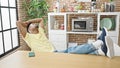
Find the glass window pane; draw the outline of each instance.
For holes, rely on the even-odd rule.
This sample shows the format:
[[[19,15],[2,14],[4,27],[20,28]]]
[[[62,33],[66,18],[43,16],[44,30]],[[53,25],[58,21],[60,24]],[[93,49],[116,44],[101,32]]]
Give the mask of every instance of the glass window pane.
[[[13,44],[13,48],[14,47],[18,46],[18,36],[17,29],[13,29],[15,30],[12,30],[12,38],[13,42],[12,40]]]
[[[16,9],[10,9],[11,22],[11,28],[17,27],[16,26]]]
[[[15,0],[9,0],[10,7],[15,7],[16,5]]]
[[[0,33],[0,55],[4,53],[3,50],[3,44],[2,33]]]
[[[1,15],[0,18],[0,32],[2,30],[1,27]]]
[[[9,15],[8,8],[1,8],[2,18],[3,26],[3,30],[8,29],[10,28],[9,17]]]
[[[8,6],[8,0],[1,0],[1,6]]]
[[[6,31],[2,34],[4,34],[4,40],[5,48],[5,52],[11,49],[12,49],[11,42],[11,38],[10,31]]]

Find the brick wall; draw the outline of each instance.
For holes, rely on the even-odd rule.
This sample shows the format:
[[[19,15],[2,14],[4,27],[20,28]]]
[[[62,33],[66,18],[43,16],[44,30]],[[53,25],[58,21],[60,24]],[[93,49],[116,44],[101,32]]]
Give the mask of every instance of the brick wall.
[[[76,3],[75,0],[68,0],[70,1],[66,0],[61,0],[60,3],[60,8],[65,4],[66,11],[70,11],[70,7],[73,6],[75,6],[81,3]],[[49,10],[52,11],[53,11],[53,8],[54,10],[56,0],[46,0],[50,6]],[[103,5],[105,2],[109,2],[109,0],[96,0],[97,2],[97,8],[99,9],[102,3]],[[116,5],[115,4],[116,8],[115,6],[115,11],[120,11],[120,3],[119,5],[120,1],[120,0],[114,0],[114,1]],[[87,2],[83,5],[86,6],[90,6],[90,2]]]
[[[24,21],[25,20],[27,16],[24,9],[22,8],[24,0],[17,0],[18,12],[18,20]],[[23,50],[30,50],[30,49],[27,45],[26,43],[22,38],[21,34],[19,34],[20,40],[20,48],[18,49]]]
[[[27,16],[23,8],[22,7],[23,1],[25,0],[17,0],[18,4],[17,2],[18,6],[18,16],[19,20],[25,21],[23,20],[25,20]],[[66,0],[61,0],[60,5],[62,6],[64,3],[66,7],[66,11],[67,11],[71,10],[69,9],[71,5],[72,7],[75,3],[73,2],[76,0],[68,0],[70,1]],[[21,45],[20,49],[25,50],[29,50],[29,46],[28,48],[27,45],[23,40],[20,34],[20,45]],[[54,5],[54,4],[56,0],[46,0],[50,6],[49,11],[53,11]],[[115,10],[118,11],[120,11],[120,0],[114,0],[116,4]],[[97,4],[99,9],[99,5],[105,2],[108,2],[110,0],[97,0]],[[79,35],[74,36],[76,35],[71,35],[70,33],[69,38],[70,36],[70,41],[73,41],[74,38],[78,36]],[[82,35],[83,38],[87,36],[86,35]],[[90,34],[86,39],[92,36]],[[70,31],[71,28],[72,27],[68,27]],[[95,35],[93,35],[93,38],[95,38]],[[120,40],[120,36],[119,35],[119,40]],[[77,42],[82,43],[80,41]],[[119,41],[119,46],[120,44],[120,43]],[[79,39],[74,39],[77,40]],[[84,42],[87,40],[83,41]],[[87,4],[89,4],[88,2]],[[94,26],[96,26],[95,24]],[[96,30],[95,28],[94,30]],[[81,36],[80,34],[79,36]],[[28,1],[29,1],[30,0],[28,0]],[[71,21],[71,20],[70,19],[70,21]],[[95,19],[95,21],[96,21],[96,20]],[[71,38],[72,38],[72,39],[71,40]]]
[[[67,38],[68,36],[68,39],[69,37],[68,42],[74,42],[79,44],[83,44],[87,42],[89,40],[87,39],[92,39],[96,40],[96,35],[94,34],[68,34]]]

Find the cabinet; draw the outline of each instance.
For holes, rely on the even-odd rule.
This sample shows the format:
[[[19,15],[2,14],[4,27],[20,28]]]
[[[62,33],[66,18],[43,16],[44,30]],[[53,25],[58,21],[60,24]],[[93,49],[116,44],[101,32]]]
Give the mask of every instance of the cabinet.
[[[80,44],[84,43],[88,41],[88,39],[92,39],[91,38],[95,40],[96,38],[97,40],[97,38],[101,32],[102,27],[106,26],[107,24],[107,28],[109,24],[110,26],[109,22],[105,21],[106,22],[102,22],[102,20],[107,19],[111,19],[112,27],[111,26],[108,30],[108,34],[116,44],[118,44],[119,30],[119,12],[107,12],[91,13],[77,13],[75,12],[71,13],[67,12],[69,13],[65,12],[67,13],[48,13],[48,27],[49,39],[53,44],[57,50],[63,50],[67,48],[68,46],[67,44],[71,43],[75,43],[76,45],[76,43]],[[73,32],[71,29],[72,24],[71,20],[74,18],[78,18],[79,16],[84,17],[93,17],[94,19],[94,24],[93,31],[91,32],[81,32],[83,31],[79,32],[80,31],[76,32]],[[106,23],[105,24],[104,26],[102,25],[101,27],[101,21],[102,23],[102,24]]]
[[[112,39],[114,43],[118,44],[119,32],[119,13],[117,12],[106,12],[102,13],[98,13],[98,27],[99,25],[98,31],[101,32],[101,28],[104,27],[106,27],[108,30],[108,37],[109,35]]]
[[[63,50],[67,48],[67,44],[66,35],[66,19],[67,21],[66,17],[66,13],[48,13],[48,27],[49,33],[48,31],[49,35],[49,39],[53,44],[57,50]]]

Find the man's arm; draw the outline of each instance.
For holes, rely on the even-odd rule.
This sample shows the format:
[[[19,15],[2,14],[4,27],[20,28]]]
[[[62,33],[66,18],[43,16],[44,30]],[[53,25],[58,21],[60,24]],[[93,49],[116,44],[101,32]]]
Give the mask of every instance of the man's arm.
[[[27,32],[26,27],[27,27],[27,23],[21,21],[17,21],[17,23],[16,24],[19,31],[22,35],[24,37],[25,37]]]
[[[21,36],[25,37],[27,32],[27,27],[29,23],[39,23],[39,26],[43,28],[44,30],[44,26],[43,19],[41,18],[34,18],[36,19],[32,19],[24,22],[18,21],[17,20],[17,25],[19,32],[23,35]]]
[[[36,19],[32,19],[25,22],[28,23],[39,23],[39,26],[43,28],[44,30],[44,26],[43,19],[41,18],[34,18]]]

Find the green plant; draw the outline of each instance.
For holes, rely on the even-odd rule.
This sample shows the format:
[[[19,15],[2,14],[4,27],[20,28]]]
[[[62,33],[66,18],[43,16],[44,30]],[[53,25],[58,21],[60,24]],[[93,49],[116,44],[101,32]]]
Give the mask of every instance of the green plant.
[[[46,4],[46,0],[24,0],[23,7],[25,10],[28,17],[27,16],[26,20],[36,18],[43,18],[43,16],[45,20],[46,19],[45,16],[47,16],[48,11],[48,7],[49,9],[47,2]]]
[[[110,0],[111,3],[113,0]]]

